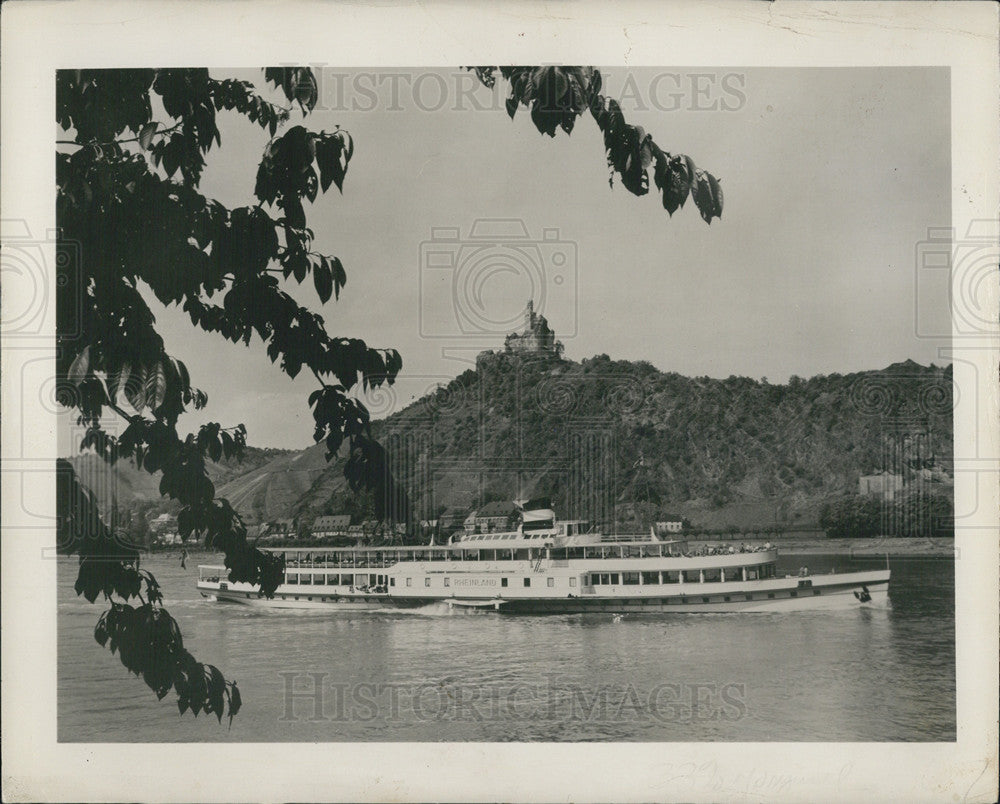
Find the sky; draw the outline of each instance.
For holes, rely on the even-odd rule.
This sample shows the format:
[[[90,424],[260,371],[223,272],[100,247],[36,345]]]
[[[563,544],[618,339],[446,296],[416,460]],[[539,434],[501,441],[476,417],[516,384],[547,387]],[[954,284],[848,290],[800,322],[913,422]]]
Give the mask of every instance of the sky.
[[[767,377],[769,381],[880,368],[901,360],[943,364],[938,350],[948,342],[925,334],[950,331],[948,300],[920,267],[917,250],[931,228],[951,226],[949,72],[940,68],[603,69],[605,93],[619,100],[628,122],[643,126],[666,152],[685,153],[720,179],[726,200],[722,219],[706,225],[691,202],[669,217],[655,193],[635,198],[617,183],[610,189],[601,134],[588,114],[578,120],[572,135],[539,135],[523,108],[511,122],[503,107],[504,86],[489,91],[460,69],[373,71],[320,68],[320,107],[303,122],[313,130],[347,128],[356,143],[342,195],[333,188],[305,210],[319,250],[341,258],[349,279],[340,299],[321,306],[310,281],[289,289],[302,304],[322,312],[330,334],[364,338],[370,346],[398,348],[404,368],[395,388],[367,399],[375,417],[389,414],[472,366],[477,352],[500,347],[531,296],[574,361],[602,353],[686,375]],[[210,394],[207,410],[181,418],[181,428],[193,429],[205,421],[247,424],[252,445],[297,448],[311,444],[311,417],[305,400],[317,381],[303,373],[293,382],[268,360],[258,340],[246,348],[194,329],[185,314],[150,301],[169,352],[186,362],[195,384]],[[220,115],[222,146],[210,152],[201,190],[228,205],[251,204],[256,167],[268,135],[234,113]],[[231,73],[264,85],[260,71],[213,72],[219,78]]]

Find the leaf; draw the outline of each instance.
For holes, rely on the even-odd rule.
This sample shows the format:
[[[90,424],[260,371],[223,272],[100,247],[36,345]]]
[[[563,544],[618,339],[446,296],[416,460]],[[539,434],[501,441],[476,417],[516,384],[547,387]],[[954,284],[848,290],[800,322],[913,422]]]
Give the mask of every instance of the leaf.
[[[187,392],[190,390],[190,379],[188,371],[184,363],[179,360],[175,360],[176,366],[180,380],[182,391]]]
[[[287,273],[291,273],[295,278],[298,283],[303,282],[309,269],[309,261],[306,255],[300,251],[288,257],[285,266]]]
[[[78,386],[86,376],[88,372],[90,358],[89,351],[91,346],[87,345],[83,349],[76,357],[73,361],[68,371],[68,378],[73,384]]]
[[[340,139],[343,145],[345,168],[345,173],[347,165],[353,157],[354,149],[353,139],[346,130],[340,129],[333,135],[337,138]]]
[[[342,149],[340,142],[332,137],[320,137],[316,143],[316,161],[320,171],[320,183],[321,189],[325,193],[333,182],[337,173],[340,169],[340,153]],[[337,187],[341,187],[344,173],[340,172],[340,179]]]
[[[145,383],[145,394],[146,402],[150,408],[155,410],[161,406],[165,399],[167,387],[166,375],[162,363],[157,362],[147,376]]]
[[[691,189],[691,183],[693,176],[693,163],[688,156],[679,155],[668,159],[664,158],[658,159],[654,175],[654,179],[662,194],[662,204],[671,216],[678,208],[683,206]]]
[[[117,372],[115,372],[110,376],[108,388],[110,401],[113,403],[116,399],[120,390],[124,390],[129,378],[131,370],[130,365],[127,361],[122,363]]]
[[[343,183],[346,172],[346,163],[350,158],[350,154],[345,152],[345,145],[339,133],[332,135],[324,135],[316,140],[316,160],[320,170],[321,186],[324,193],[333,182],[337,186],[339,191],[343,192]],[[343,165],[340,159],[344,156]],[[354,144],[350,144],[351,150]]]
[[[223,450],[223,445],[218,435],[215,435],[208,443],[208,449],[209,455],[212,461],[217,463],[221,459]]]
[[[691,191],[696,205],[703,219],[710,224],[713,217],[721,218],[723,199],[722,191],[718,181],[715,177],[705,171],[698,169],[696,175],[696,182],[692,186]]]
[[[235,715],[239,712],[242,705],[241,695],[235,681],[231,683],[231,688],[228,713],[230,726]]]
[[[321,302],[324,304],[330,299],[333,291],[333,281],[331,269],[328,262],[324,256],[319,264],[314,264],[312,273],[316,290]]]
[[[511,95],[505,100],[505,104],[506,110],[510,118],[514,119],[517,110],[518,104],[517,98]]]
[[[143,126],[138,137],[138,141],[142,150],[148,150],[150,146],[153,136],[157,130],[158,124],[154,121]]]
[[[180,142],[180,138],[171,137],[170,141],[164,146],[162,153],[162,165],[168,177],[172,177],[180,165],[180,154],[174,152],[178,150],[177,146]]]
[[[340,260],[336,257],[329,258],[333,275],[334,287],[336,296],[339,300],[339,292],[346,284],[347,278],[346,273]]]
[[[131,377],[132,381],[123,384],[124,392],[126,398],[130,404],[137,412],[141,412],[146,406],[146,397],[144,392],[145,384],[146,371],[145,367],[140,365],[133,370]]]

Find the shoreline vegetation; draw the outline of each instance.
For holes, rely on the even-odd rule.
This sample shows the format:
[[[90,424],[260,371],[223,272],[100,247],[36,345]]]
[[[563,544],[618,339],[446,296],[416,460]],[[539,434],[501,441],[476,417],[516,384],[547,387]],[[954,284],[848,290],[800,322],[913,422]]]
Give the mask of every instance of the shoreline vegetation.
[[[951,558],[955,555],[954,539],[949,537],[843,538],[803,537],[796,536],[784,537],[771,535],[765,539],[746,540],[753,544],[762,544],[768,540],[779,549],[779,555],[814,555],[821,554],[856,557],[876,557],[880,556],[903,557]],[[215,555],[218,551],[199,545],[171,545],[145,551],[146,556],[153,554],[180,557],[182,549],[186,549],[189,557]],[[726,547],[735,541],[724,539],[688,539],[689,545],[693,548],[704,546]],[[267,544],[268,548],[297,547],[293,544]],[[307,545],[321,552],[325,547],[321,545]]]

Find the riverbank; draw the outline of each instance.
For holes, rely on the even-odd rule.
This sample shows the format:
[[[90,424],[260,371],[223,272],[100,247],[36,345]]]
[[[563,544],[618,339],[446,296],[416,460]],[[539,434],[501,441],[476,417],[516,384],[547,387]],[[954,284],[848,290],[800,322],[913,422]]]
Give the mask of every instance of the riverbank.
[[[826,554],[850,556],[877,556],[887,554],[891,556],[913,556],[943,558],[951,558],[954,554],[954,540],[950,538],[855,538],[781,537],[770,539],[782,555],[805,555]],[[725,546],[730,543],[714,540],[690,541],[691,546],[712,545]]]
[[[950,538],[832,538],[791,536],[791,537],[770,537],[771,543],[775,545],[783,555],[807,555],[824,554],[848,556],[877,556],[881,555],[949,558],[954,555],[954,540]],[[690,547],[711,546],[726,548],[735,542],[729,540],[706,539],[689,541]],[[186,547],[189,557],[217,554],[216,550],[207,550],[198,544]],[[179,558],[183,549],[180,545],[154,551],[156,555]],[[747,543],[761,544],[759,539]],[[320,553],[324,548],[316,547]]]

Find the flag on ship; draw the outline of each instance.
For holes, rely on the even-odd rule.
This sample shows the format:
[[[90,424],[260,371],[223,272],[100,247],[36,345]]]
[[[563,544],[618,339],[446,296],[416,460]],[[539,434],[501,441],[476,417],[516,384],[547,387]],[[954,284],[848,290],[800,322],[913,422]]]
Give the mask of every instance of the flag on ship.
[[[551,500],[547,497],[540,497],[524,501],[515,501],[515,505],[519,508],[522,519],[522,529],[526,531],[553,528],[555,515],[551,505]]]

